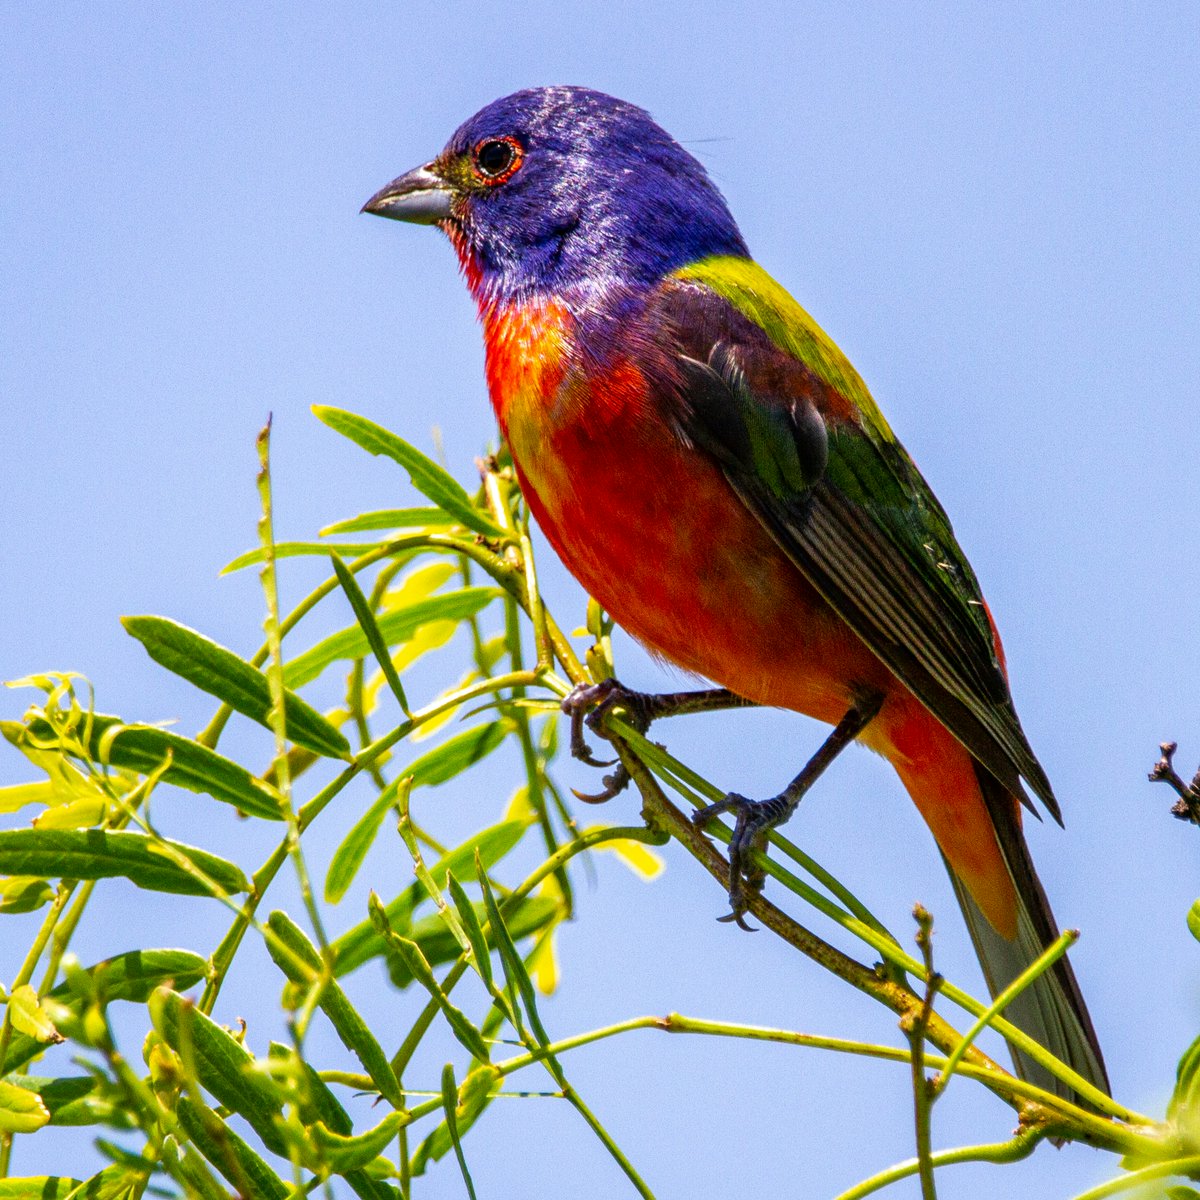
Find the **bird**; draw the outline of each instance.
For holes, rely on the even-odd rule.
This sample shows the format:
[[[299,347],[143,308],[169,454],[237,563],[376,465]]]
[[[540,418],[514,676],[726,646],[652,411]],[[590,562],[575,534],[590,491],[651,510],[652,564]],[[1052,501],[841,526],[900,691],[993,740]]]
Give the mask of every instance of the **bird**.
[[[736,811],[735,848],[743,852],[788,815],[826,762],[853,740],[890,762],[940,848],[991,993],[999,994],[1059,936],[1022,831],[1022,806],[1035,810],[1030,792],[1061,825],[1059,804],[1016,716],[999,633],[949,519],[849,360],[803,307],[755,261],[721,193],[702,165],[640,107],[583,86],[524,89],[492,102],[462,124],[435,158],[391,181],[362,206],[370,214],[439,228],[450,240],[483,326],[487,390],[529,509],[568,570],[621,627],[659,658],[748,702],[794,710],[835,727],[825,747],[777,798],[754,802],[733,794],[707,812]],[[1005,1014],[1098,1089],[1109,1090],[1101,1048],[1071,967],[1063,957],[1014,1001]],[[731,852],[730,895],[737,921],[760,877]],[[1073,1091],[1017,1050],[1017,1074],[1064,1097]]]

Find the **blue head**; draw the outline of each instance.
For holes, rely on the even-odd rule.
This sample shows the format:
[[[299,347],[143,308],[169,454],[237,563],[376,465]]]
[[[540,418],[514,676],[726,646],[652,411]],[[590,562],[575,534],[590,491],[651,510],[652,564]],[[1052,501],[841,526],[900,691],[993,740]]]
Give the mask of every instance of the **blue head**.
[[[612,283],[624,289],[650,286],[676,268],[712,254],[748,255],[747,248],[723,199],[698,161],[659,127],[644,110],[589,88],[559,86],[524,90],[491,103],[462,125],[434,161],[395,180],[369,200],[364,210],[398,219],[440,225],[458,247],[473,289],[484,300],[519,300]]]

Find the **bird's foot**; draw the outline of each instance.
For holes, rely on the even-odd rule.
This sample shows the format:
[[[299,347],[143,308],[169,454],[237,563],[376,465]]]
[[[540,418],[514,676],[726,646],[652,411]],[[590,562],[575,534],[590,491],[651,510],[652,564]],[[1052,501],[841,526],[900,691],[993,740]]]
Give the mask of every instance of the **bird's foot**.
[[[654,697],[628,689],[618,681],[610,678],[597,683],[577,685],[562,701],[562,710],[570,719],[570,749],[572,757],[588,765],[600,768],[614,765],[615,760],[597,760],[584,735],[584,724],[598,736],[608,738],[602,726],[603,718],[616,707],[625,711],[627,722],[641,733],[645,733],[655,715]],[[604,803],[619,794],[630,783],[630,776],[624,765],[616,761],[616,770],[602,778],[603,791],[588,795],[572,788],[575,797],[587,803]]]
[[[733,923],[750,933],[756,930],[744,920],[751,898],[761,893],[765,880],[765,871],[753,861],[752,852],[763,849],[770,830],[786,822],[795,810],[797,799],[789,790],[767,800],[755,801],[735,793],[729,793],[724,798],[693,813],[692,820],[697,827],[704,827],[713,819],[727,812],[735,812],[735,825],[729,845],[729,898],[732,911],[718,920]]]

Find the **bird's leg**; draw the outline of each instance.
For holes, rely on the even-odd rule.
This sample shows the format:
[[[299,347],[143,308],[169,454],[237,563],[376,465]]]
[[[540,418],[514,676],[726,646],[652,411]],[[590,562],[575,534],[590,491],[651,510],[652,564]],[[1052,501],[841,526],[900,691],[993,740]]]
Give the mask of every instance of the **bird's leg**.
[[[779,795],[763,801],[754,801],[732,792],[721,800],[696,811],[691,818],[696,825],[703,826],[719,815],[732,811],[736,813],[735,825],[729,845],[729,896],[731,912],[718,920],[736,924],[747,931],[754,930],[744,919],[748,897],[762,890],[766,873],[750,860],[750,851],[763,850],[768,832],[785,823],[792,815],[806,792],[847,745],[856,738],[878,713],[883,701],[882,693],[874,692],[854,703],[801,771]]]
[[[626,688],[619,681],[610,678],[595,684],[580,684],[562,702],[562,710],[570,718],[571,728],[570,746],[572,757],[594,767],[612,766],[613,762],[596,760],[584,735],[584,723],[599,736],[606,737],[602,725],[603,717],[615,707],[624,710],[630,723],[641,733],[645,733],[653,720],[664,717],[750,705],[749,701],[725,689],[657,694],[640,693]],[[596,795],[573,792],[580,799],[589,803],[602,803],[613,798],[629,784],[629,776],[624,766],[617,763],[617,770],[602,779],[604,790]]]

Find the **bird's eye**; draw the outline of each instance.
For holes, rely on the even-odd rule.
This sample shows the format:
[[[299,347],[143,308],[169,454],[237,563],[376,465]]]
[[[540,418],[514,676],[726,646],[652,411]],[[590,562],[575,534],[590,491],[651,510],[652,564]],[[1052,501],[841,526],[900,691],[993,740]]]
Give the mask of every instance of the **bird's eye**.
[[[504,137],[484,140],[475,147],[472,154],[473,164],[481,181],[488,186],[495,186],[504,182],[512,176],[520,166],[524,155],[523,147],[514,138]]]

